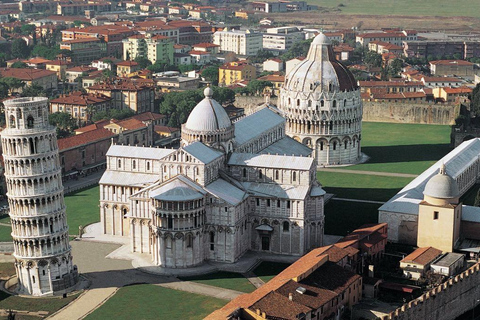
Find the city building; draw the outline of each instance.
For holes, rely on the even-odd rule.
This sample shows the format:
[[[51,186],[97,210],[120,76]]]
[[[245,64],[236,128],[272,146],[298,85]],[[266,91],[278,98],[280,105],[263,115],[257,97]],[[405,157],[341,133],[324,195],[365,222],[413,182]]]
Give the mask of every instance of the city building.
[[[238,82],[251,80],[256,78],[256,68],[252,65],[251,65],[244,61],[236,61],[227,63],[219,67],[219,86],[230,86]]]
[[[235,262],[248,250],[271,252],[290,255],[302,255],[310,249],[320,246],[323,240],[323,190],[316,181],[316,166],[311,150],[285,135],[285,120],[274,107],[267,106],[250,115],[232,123],[224,109],[212,98],[213,90],[209,88],[204,90],[205,98],[195,107],[182,127],[181,144],[180,149],[166,149],[112,145],[107,154],[107,169],[100,181],[100,219],[103,233],[130,238],[132,251],[149,254],[155,265],[171,268],[184,268],[201,264],[207,261]]]
[[[442,256],[442,250],[437,249],[433,247],[429,246],[430,247],[421,247],[417,249],[413,252],[405,257],[400,261],[400,267],[403,271],[404,276],[409,279],[416,280],[424,276],[426,272],[430,269],[431,264],[441,256]]]
[[[2,131],[2,144],[9,211],[11,222],[16,273],[18,281],[17,293],[36,296],[57,295],[73,290],[78,280],[78,269],[73,263],[64,200],[61,172],[55,128],[48,123],[48,98],[33,97],[4,100],[6,123],[6,129]]]
[[[106,43],[100,39],[96,38],[85,38],[83,39],[79,39],[64,41],[60,42],[60,49],[72,51],[73,55],[72,57],[72,61],[77,64],[88,64],[92,61],[100,58],[106,56],[107,52],[106,47]]]
[[[130,80],[125,79],[123,80],[117,80],[113,83],[108,82],[98,83],[85,88],[88,93],[99,94],[112,98],[113,108],[118,109],[122,109],[129,108],[136,113],[150,112],[154,112],[154,100],[155,96],[153,88],[150,86],[139,83],[138,84]]]
[[[281,59],[277,58],[271,58],[273,59],[269,59],[263,62],[263,71],[271,71],[276,72],[283,71],[284,69],[284,63]]]
[[[57,89],[58,85],[57,76],[55,72],[50,71],[41,69],[19,68],[0,68],[0,76],[4,78],[9,77],[15,78],[20,80],[27,86],[31,86],[36,85],[42,87],[44,90]],[[11,88],[13,92],[22,92],[22,87],[15,89]]]
[[[440,76],[454,75],[457,76],[474,76],[475,72],[475,64],[468,61],[462,60],[436,60],[434,61],[429,61],[430,66],[430,70],[433,75]]]
[[[316,319],[320,320],[341,319],[346,308],[352,310],[362,297],[363,287],[362,277],[346,267],[341,257],[348,257],[349,251],[337,247],[333,245],[314,249],[301,258],[265,284],[253,292],[242,295],[232,300],[223,307],[207,316],[206,320],[240,319],[245,320],[280,319]]]
[[[287,74],[284,86],[280,89],[279,106],[287,120],[286,133],[296,140],[313,149],[318,165],[331,165],[350,164],[359,161],[361,157],[360,144],[361,138],[362,102],[358,85],[350,71],[336,60],[330,40],[321,33],[312,41],[306,60],[302,61]]]
[[[66,78],[66,70],[73,65],[72,64],[72,63],[68,61],[62,60],[55,60],[46,63],[46,70],[55,72],[59,80],[65,80]]]
[[[278,54],[282,53],[288,50],[297,42],[306,38],[304,34],[299,27],[278,27],[276,28],[268,28],[263,35],[263,49],[270,51],[276,52]]]
[[[61,112],[67,113],[77,120],[79,124],[84,124],[90,121],[95,112],[107,111],[113,107],[112,98],[101,94],[85,93],[81,91],[76,91],[66,95],[62,95],[59,97],[50,101],[50,113]]]
[[[476,138],[464,142],[433,165],[408,184],[393,197],[379,208],[379,222],[388,223],[388,241],[423,246],[433,246],[444,251],[453,251],[447,249],[453,249],[467,254],[471,257],[476,257],[480,252],[478,245],[480,238],[480,208],[461,204],[459,200],[479,179],[479,170],[480,139]]]
[[[128,60],[127,61],[123,61],[119,62],[116,64],[117,68],[117,76],[120,77],[126,77],[130,74],[135,72],[136,71],[140,70],[140,67],[138,62]]]
[[[218,31],[213,34],[213,43],[220,46],[219,52],[232,52],[238,55],[251,56],[255,56],[259,50],[263,48],[263,34],[254,32],[250,30],[230,30],[226,28],[222,31]]]

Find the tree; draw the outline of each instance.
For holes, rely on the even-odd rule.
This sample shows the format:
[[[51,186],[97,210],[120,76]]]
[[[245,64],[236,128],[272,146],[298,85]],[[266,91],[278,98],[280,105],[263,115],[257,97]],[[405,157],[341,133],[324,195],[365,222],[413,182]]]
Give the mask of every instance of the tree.
[[[141,56],[137,56],[134,61],[138,63],[140,68],[143,69],[147,68],[148,66],[152,65],[152,62],[146,58]]]
[[[91,120],[95,122],[98,121],[106,119],[115,119],[119,120],[131,117],[135,114],[133,110],[132,110],[128,108],[126,109],[110,109],[106,111],[95,112],[95,110],[92,110]]]
[[[19,61],[17,61],[11,65],[11,68],[28,68],[28,66],[25,62]]]
[[[36,28],[36,26],[31,24],[24,24],[26,25],[22,25],[20,29],[21,29],[21,33],[25,35],[29,35],[34,33]]]
[[[21,39],[16,39],[12,41],[11,48],[12,57],[15,58],[27,58],[29,55],[30,51],[25,40]]]
[[[258,80],[253,80],[249,82],[247,86],[247,90],[252,94],[257,95],[262,94],[265,88],[268,87],[273,87],[273,86],[272,82],[268,81]]]
[[[26,84],[20,80],[16,78],[10,77],[6,77],[4,78],[0,78],[0,83],[3,83],[6,87],[8,90],[9,94],[12,94],[15,90],[20,88],[24,86]]]
[[[308,51],[313,40],[313,37],[312,39],[304,40],[299,41],[294,44],[293,45],[286,53],[281,56],[281,59],[285,61],[290,60],[294,58],[307,55]]]
[[[55,47],[48,46],[44,44],[38,44],[33,47],[32,52],[32,56],[40,57],[51,60],[54,60],[56,57],[60,52],[59,46],[53,46]],[[69,52],[71,51],[67,50],[65,50]]]
[[[218,87],[213,87],[214,94],[213,95],[213,99],[217,101],[217,102],[221,104],[228,103],[233,103],[235,100],[235,93],[232,89],[228,88]]]
[[[219,70],[218,66],[210,66],[203,69],[203,71],[201,73],[202,77],[207,81],[211,82],[214,86],[218,85],[219,74]]]
[[[44,88],[36,84],[32,84],[34,85],[24,87],[22,90],[21,96],[24,97],[29,97],[46,96],[46,94]]]
[[[275,56],[274,55],[271,51],[270,51],[263,49],[259,49],[256,55],[257,56],[250,57],[249,60],[253,63],[262,63],[267,60]]]
[[[366,65],[370,68],[375,67],[380,67],[382,63],[382,56],[379,54],[373,51],[368,51],[365,55],[364,61]]]
[[[180,127],[181,124],[186,122],[188,116],[193,108],[204,98],[202,89],[197,90],[192,90],[181,92],[171,92],[166,94],[162,97],[163,99],[160,105],[160,113],[165,114],[167,117],[168,122],[167,125],[173,127]]]
[[[71,135],[73,131],[77,128],[78,128],[77,123],[77,122],[70,114],[63,112],[56,112],[49,115],[49,123],[52,125],[56,126],[57,133],[57,137],[59,138],[63,138]]]

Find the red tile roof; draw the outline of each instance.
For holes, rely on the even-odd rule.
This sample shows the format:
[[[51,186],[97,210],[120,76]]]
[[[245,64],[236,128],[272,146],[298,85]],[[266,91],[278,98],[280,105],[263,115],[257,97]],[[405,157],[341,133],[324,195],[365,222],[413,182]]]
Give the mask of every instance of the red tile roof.
[[[429,63],[433,65],[453,65],[468,66],[473,66],[475,64],[468,61],[462,60],[436,60],[434,61],[430,61]]]
[[[58,146],[60,151],[77,147],[82,145],[89,144],[93,142],[110,138],[116,135],[112,132],[103,128],[100,128],[95,130],[86,132],[81,134],[65,138],[59,139],[58,142]]]
[[[11,77],[19,79],[25,81],[31,81],[37,79],[54,75],[56,76],[56,72],[47,70],[40,69],[18,68],[4,68],[0,70],[0,75],[3,77]]]
[[[409,262],[423,265],[427,264],[431,262],[442,253],[442,251],[438,249],[434,248],[430,246],[430,247],[419,248],[400,261],[403,262],[409,263]]]
[[[80,91],[72,93],[69,95],[51,100],[50,103],[66,104],[84,106],[95,104],[103,103],[112,100],[112,98],[100,94],[84,93]]]

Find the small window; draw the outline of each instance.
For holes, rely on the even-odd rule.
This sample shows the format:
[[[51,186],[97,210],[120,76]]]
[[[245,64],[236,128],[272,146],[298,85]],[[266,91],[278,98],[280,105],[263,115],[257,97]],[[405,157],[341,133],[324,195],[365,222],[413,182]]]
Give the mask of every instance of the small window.
[[[267,199],[267,207],[270,207],[270,199]]]
[[[283,221],[283,231],[285,232],[289,232],[289,222],[285,221],[284,223]]]
[[[228,212],[228,207],[226,207],[224,208],[225,212]]]
[[[136,162],[134,159],[132,163],[132,168],[135,169],[136,169]]]
[[[278,180],[279,178],[279,172],[277,169],[275,172],[275,179]]]
[[[433,219],[436,220],[438,220],[439,216],[439,212],[438,211],[434,211],[434,215]]]
[[[118,162],[118,168],[121,168],[122,162],[121,164],[121,159],[119,159]]]
[[[258,198],[256,198],[256,205],[259,206],[260,204],[260,199]]]
[[[293,172],[292,176],[292,180],[295,181],[296,181],[296,172]]]
[[[147,170],[150,170],[150,162],[147,162],[146,165]]]
[[[193,238],[191,234],[188,234],[186,238],[186,244],[187,248],[191,248],[193,245]]]
[[[287,200],[287,209],[290,209],[290,200]]]
[[[280,207],[281,202],[279,201],[281,200],[277,200],[277,207]]]
[[[262,179],[263,177],[263,175],[262,170],[259,170],[259,179]]]
[[[247,176],[247,172],[246,168],[243,168],[243,178],[246,178]]]

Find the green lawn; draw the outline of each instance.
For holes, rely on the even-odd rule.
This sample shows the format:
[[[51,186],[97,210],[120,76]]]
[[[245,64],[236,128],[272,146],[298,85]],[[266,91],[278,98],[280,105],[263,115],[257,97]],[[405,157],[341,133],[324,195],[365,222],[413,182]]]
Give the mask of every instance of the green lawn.
[[[450,137],[450,126],[410,124],[380,123],[368,122],[362,123],[362,152],[371,157],[366,163],[344,168],[348,170],[357,170],[400,173],[420,174],[438,160],[452,150],[449,145]]]
[[[0,223],[5,223],[9,224],[10,222],[10,217],[8,214],[3,216],[0,219]]]
[[[378,223],[378,209],[381,204],[376,204],[352,202],[334,200],[330,200],[325,206],[325,234],[332,235],[346,235],[366,223]]]
[[[254,291],[255,287],[242,275],[238,273],[228,272],[218,272],[204,275],[189,277],[184,277],[180,280],[191,281],[201,283],[208,285],[229,289],[248,293]]]
[[[475,199],[480,188],[480,184],[476,184],[462,196],[460,200],[462,201],[464,205],[474,206],[475,202]]]
[[[341,10],[340,13],[353,14],[382,15],[404,15],[411,16],[415,15],[436,16],[448,17],[457,16],[479,17],[478,13],[480,10],[480,2],[469,0],[460,0],[456,1],[440,0],[423,1],[409,0],[398,1],[394,0],[385,0],[381,1],[373,0],[306,0],[310,4],[317,5],[324,8],[337,8]]]
[[[16,272],[14,264],[9,262],[4,262],[6,263],[0,263],[0,278],[2,279],[6,279],[13,275],[15,275]]]
[[[51,314],[62,308],[78,297],[79,294],[72,295],[65,298],[60,297],[42,298],[25,298],[17,296],[10,295],[0,290],[0,309],[12,309],[26,311],[47,311]]]
[[[64,196],[67,209],[67,218],[70,231],[68,232],[71,234],[78,234],[78,228],[80,225],[85,226],[92,223],[100,221],[99,210],[99,186],[97,186]]]
[[[11,227],[10,226],[6,226],[0,225],[0,242],[12,242],[11,229]]]
[[[341,173],[333,172],[321,171],[317,173],[317,177],[326,192],[336,194],[337,197],[344,198],[364,200],[387,201],[414,178],[393,177],[377,176],[373,175]]]
[[[277,275],[282,271],[287,268],[290,264],[286,263],[272,262],[268,261],[264,261],[254,269],[253,273],[257,275],[259,278],[265,282],[267,282]]]
[[[144,284],[140,285],[135,285],[122,288],[101,307],[85,318],[87,320],[107,319],[124,320],[137,319],[135,320],[164,319],[174,319],[193,320],[202,319],[207,315],[226,304],[228,301],[200,295],[169,289],[153,285]]]

